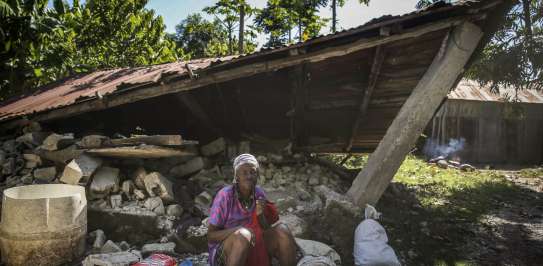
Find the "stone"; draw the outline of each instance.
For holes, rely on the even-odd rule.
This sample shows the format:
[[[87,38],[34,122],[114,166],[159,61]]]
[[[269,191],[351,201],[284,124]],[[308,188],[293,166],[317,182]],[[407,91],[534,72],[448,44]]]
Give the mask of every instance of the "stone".
[[[461,170],[469,172],[475,171],[475,167],[471,166],[473,165],[467,164],[461,164],[459,167]]]
[[[319,185],[320,183],[320,181],[318,176],[313,175],[309,178],[308,183],[308,184],[312,186]]]
[[[33,176],[31,174],[27,174],[23,176],[22,175],[21,180],[23,183],[24,184],[29,185],[27,184],[32,184],[33,180]]]
[[[202,157],[196,157],[184,163],[176,166],[172,168],[169,172],[172,176],[177,177],[183,177],[190,174],[197,172],[203,169],[204,167],[204,161]]]
[[[316,257],[321,256],[327,257],[338,265],[341,265],[341,258],[337,252],[329,246],[323,243],[311,240],[306,240],[298,238],[294,238],[296,242],[305,255],[314,256]]]
[[[45,138],[40,148],[46,150],[50,151],[54,151],[65,148],[66,147],[74,143],[75,142],[73,134],[68,134],[62,135],[54,133]]]
[[[6,159],[6,152],[0,149],[0,165],[3,165],[5,163]]]
[[[22,131],[25,133],[34,132],[40,132],[42,130],[41,126],[38,122],[32,121],[23,127]]]
[[[304,220],[297,216],[293,214],[285,214],[287,215],[282,215],[280,216],[280,220],[283,224],[287,225],[291,232],[294,237],[307,237],[308,235],[308,224]]]
[[[23,143],[27,145],[28,146],[33,147],[40,146],[44,140],[47,136],[46,133],[42,132],[33,132],[31,133],[27,133],[23,135],[18,137],[16,140],[17,143]]]
[[[34,162],[38,165],[41,165],[42,163],[41,157],[40,157],[37,155],[29,153],[25,153],[27,154],[23,154],[23,158],[28,162]]]
[[[226,143],[224,138],[221,137],[201,147],[201,154],[204,156],[211,156],[219,153],[224,151],[226,147]]]
[[[12,139],[10,140],[6,140],[2,145],[3,150],[8,153],[15,153],[16,151],[16,141]]]
[[[121,207],[122,203],[122,196],[118,194],[114,195],[111,195],[110,198],[110,204],[113,209]]]
[[[120,252],[122,251],[120,247],[112,241],[111,240],[107,240],[104,245],[101,247],[100,252],[103,253],[111,253]]]
[[[101,147],[103,143],[109,139],[108,137],[100,135],[87,135],[82,138],[77,144],[79,147],[84,148],[97,148]]]
[[[167,242],[169,243],[159,243],[147,244],[143,246],[141,250],[142,254],[161,253],[172,254],[176,252],[174,250],[176,245],[172,242]]]
[[[119,252],[104,254],[95,254],[87,256],[83,262],[82,261],[82,266],[128,266],[140,261],[142,257],[140,253],[136,251],[125,251],[123,252]]]
[[[92,182],[90,186],[90,192],[91,198],[102,198],[108,195],[113,192],[117,192],[119,189],[119,169],[110,167],[100,167],[95,173]]]
[[[186,235],[185,239],[187,243],[188,243],[195,249],[196,253],[206,252],[207,248],[207,243],[208,245],[207,236],[208,228],[206,227],[208,226],[203,223],[199,226],[190,226],[186,231]]]
[[[124,180],[121,187],[123,193],[128,197],[132,194],[135,188],[134,182],[131,180]]]
[[[165,202],[170,202],[174,201],[174,196],[173,191],[172,182],[158,172],[152,172],[145,176],[143,181],[144,181],[145,188],[148,194],[152,197],[157,196],[161,198]]]
[[[153,212],[159,215],[161,215],[165,214],[165,209],[162,201],[160,197],[149,197],[144,203],[144,207]]]
[[[144,200],[146,197],[145,193],[144,192],[144,191],[137,189],[136,188],[133,192],[134,195],[136,199],[140,200]]]
[[[447,169],[449,165],[447,161],[445,160],[438,160],[436,163],[437,166],[444,169]]]
[[[15,158],[7,158],[3,164],[2,167],[2,174],[7,175],[12,175],[15,171]]]
[[[121,241],[118,245],[121,249],[123,251],[128,251],[130,248],[129,242],[128,244],[126,241]]]
[[[92,175],[102,164],[102,159],[94,157],[84,154],[83,154],[78,157],[74,159],[65,167],[61,177],[60,181],[67,184],[76,185],[82,181],[86,184]]]
[[[73,159],[76,158],[82,154],[83,154],[84,150],[80,149],[78,149],[76,145],[72,145],[62,150],[51,151],[40,149],[36,151],[37,153],[41,158],[60,163],[64,164]]]
[[[104,231],[100,229],[98,229],[88,234],[90,237],[94,238],[93,244],[92,247],[96,251],[101,249],[104,245],[107,239],[106,238]]]
[[[208,215],[211,202],[213,198],[207,191],[203,191],[197,196],[196,196],[194,200],[195,206],[197,208],[205,214]]]
[[[56,176],[56,168],[54,167],[46,167],[44,168],[39,168],[34,170],[33,173],[34,178],[37,179],[49,182],[53,180]]]
[[[241,154],[251,153],[250,152],[250,141],[240,141],[238,145],[238,155]]]
[[[145,190],[145,186],[144,179],[147,174],[147,171],[142,167],[138,167],[134,172],[132,176],[132,180],[133,180],[135,185],[138,189]]]
[[[172,216],[179,217],[183,214],[184,210],[182,206],[178,204],[173,204],[166,207],[166,211],[167,215]]]

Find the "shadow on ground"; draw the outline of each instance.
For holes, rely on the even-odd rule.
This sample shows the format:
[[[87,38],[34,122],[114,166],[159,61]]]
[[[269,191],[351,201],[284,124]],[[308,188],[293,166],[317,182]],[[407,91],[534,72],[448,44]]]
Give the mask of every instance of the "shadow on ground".
[[[376,207],[384,214],[381,222],[387,230],[390,243],[405,265],[541,265],[543,258],[543,194],[534,190],[520,187],[504,178],[501,182],[482,182],[468,189],[459,188],[448,191],[447,196],[432,197],[431,193],[438,193],[435,185],[407,186],[401,183],[392,183]],[[435,198],[435,202],[427,202],[427,199]]]

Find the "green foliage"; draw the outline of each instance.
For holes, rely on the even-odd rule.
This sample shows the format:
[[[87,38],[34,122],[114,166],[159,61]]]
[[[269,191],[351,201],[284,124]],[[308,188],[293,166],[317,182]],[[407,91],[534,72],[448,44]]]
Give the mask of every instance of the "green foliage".
[[[543,0],[522,0],[512,8],[506,17],[502,27],[496,33],[491,41],[485,48],[480,57],[472,66],[468,73],[468,77],[476,80],[483,84],[489,84],[493,90],[498,90],[499,86],[513,86],[518,89],[543,89]]]
[[[229,51],[227,33],[221,22],[217,19],[212,22],[206,20],[199,14],[191,14],[179,24],[176,27],[176,34],[172,37],[177,43],[177,45],[187,52],[187,55],[191,58],[214,57],[227,55]]]
[[[5,97],[16,93],[25,92],[32,88],[75,73],[85,72],[100,68],[148,65],[174,61],[183,55],[182,51],[176,48],[175,43],[164,35],[165,27],[161,17],[155,15],[154,11],[145,9],[146,0],[90,0],[81,5],[75,0],[71,8],[64,0],[53,0],[53,9],[47,9],[47,0],[33,1],[14,0],[10,1],[0,1],[0,14],[6,18],[0,20],[0,43],[4,44],[0,49],[0,94]]]

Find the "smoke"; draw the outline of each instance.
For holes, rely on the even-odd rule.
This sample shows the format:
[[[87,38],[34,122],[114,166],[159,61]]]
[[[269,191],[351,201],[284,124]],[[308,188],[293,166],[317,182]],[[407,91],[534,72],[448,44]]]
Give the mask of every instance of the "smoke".
[[[435,158],[439,156],[443,156],[446,158],[452,156],[456,153],[464,148],[466,140],[464,138],[454,139],[454,138],[449,140],[448,144],[442,144],[440,145],[438,141],[434,139],[428,139],[425,144],[423,151],[426,156],[430,158]]]

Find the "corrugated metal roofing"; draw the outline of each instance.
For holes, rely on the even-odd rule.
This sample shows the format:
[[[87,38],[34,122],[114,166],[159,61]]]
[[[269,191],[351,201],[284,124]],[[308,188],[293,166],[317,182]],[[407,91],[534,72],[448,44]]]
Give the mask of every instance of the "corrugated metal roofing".
[[[469,7],[472,2],[485,2],[475,1],[459,1],[453,4],[447,4],[439,2],[429,7],[406,14],[397,16],[386,15],[372,20],[361,26],[323,36],[319,36],[303,42],[277,48],[265,48],[253,53],[245,55],[220,58],[194,60],[189,62],[177,62],[153,66],[132,68],[123,68],[97,71],[89,74],[70,77],[50,84],[39,89],[30,95],[22,95],[17,98],[2,103],[0,109],[0,122],[13,118],[72,105],[86,99],[94,98],[110,94],[119,89],[136,89],[142,86],[159,83],[169,76],[188,76],[186,65],[193,69],[203,69],[213,65],[228,65],[239,62],[245,62],[254,58],[262,58],[263,56],[291,49],[347,36],[358,33],[377,29],[382,26],[439,12],[446,13],[455,8]],[[492,5],[494,2],[489,1]]]
[[[500,87],[497,93],[492,92],[489,85],[485,86],[481,86],[478,82],[471,80],[463,79],[453,91],[448,94],[448,99],[458,99],[465,100],[484,101],[507,102],[539,103],[543,103],[543,91],[531,90],[517,90],[513,87]]]

